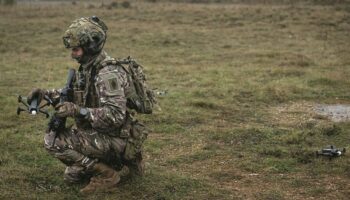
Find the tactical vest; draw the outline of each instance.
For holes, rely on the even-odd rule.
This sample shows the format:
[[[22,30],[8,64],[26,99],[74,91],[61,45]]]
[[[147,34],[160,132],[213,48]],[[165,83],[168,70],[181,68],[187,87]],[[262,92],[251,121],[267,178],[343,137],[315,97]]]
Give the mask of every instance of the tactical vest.
[[[96,108],[99,107],[99,98],[96,92],[95,83],[95,79],[97,72],[96,66],[86,73],[84,73],[82,68],[79,69],[77,74],[75,87],[74,90],[74,102],[78,105],[84,107],[92,108]]]

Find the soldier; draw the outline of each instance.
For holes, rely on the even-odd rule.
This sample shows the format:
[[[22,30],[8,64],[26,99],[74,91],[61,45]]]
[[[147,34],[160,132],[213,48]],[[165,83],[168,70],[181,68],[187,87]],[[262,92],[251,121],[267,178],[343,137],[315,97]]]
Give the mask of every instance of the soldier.
[[[63,162],[67,166],[64,175],[64,180],[70,183],[78,183],[89,179],[89,184],[79,191],[84,194],[99,191],[110,191],[115,188],[121,177],[133,172],[139,175],[144,175],[144,162],[142,156],[142,145],[147,136],[147,132],[142,124],[133,119],[133,113],[130,109],[132,103],[128,97],[134,91],[126,68],[107,55],[103,49],[106,39],[107,26],[98,17],[94,17],[76,19],[68,28],[63,37],[64,46],[71,50],[71,55],[80,65],[74,86],[74,102],[68,102],[60,103],[55,107],[56,111],[55,115],[62,118],[71,117],[75,119],[75,126],[67,128],[54,135],[49,129],[45,135],[45,147],[49,153]],[[27,98],[29,104],[35,97],[40,102],[45,95],[55,100],[59,99],[60,90],[54,90],[32,89]]]

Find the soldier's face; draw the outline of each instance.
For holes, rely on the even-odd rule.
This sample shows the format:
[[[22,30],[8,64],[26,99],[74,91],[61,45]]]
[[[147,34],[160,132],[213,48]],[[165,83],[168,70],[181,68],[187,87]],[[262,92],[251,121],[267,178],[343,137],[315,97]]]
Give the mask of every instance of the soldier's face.
[[[75,47],[71,49],[71,57],[77,61],[79,62],[81,59],[84,53],[83,54],[83,49],[80,47]]]

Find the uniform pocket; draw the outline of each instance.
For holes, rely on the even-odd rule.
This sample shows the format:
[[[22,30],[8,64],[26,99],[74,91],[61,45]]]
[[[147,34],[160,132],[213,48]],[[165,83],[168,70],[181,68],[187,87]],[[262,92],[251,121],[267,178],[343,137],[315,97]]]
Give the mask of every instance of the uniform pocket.
[[[144,125],[136,120],[132,124],[131,133],[131,137],[137,140],[139,140],[143,142],[146,138],[147,140],[148,132],[148,131]]]
[[[130,135],[127,142],[124,154],[124,158],[128,160],[132,160],[136,158],[136,155],[142,151],[143,149],[143,143],[146,139],[148,135],[148,132],[144,125],[138,122],[139,121],[134,121],[132,124]]]

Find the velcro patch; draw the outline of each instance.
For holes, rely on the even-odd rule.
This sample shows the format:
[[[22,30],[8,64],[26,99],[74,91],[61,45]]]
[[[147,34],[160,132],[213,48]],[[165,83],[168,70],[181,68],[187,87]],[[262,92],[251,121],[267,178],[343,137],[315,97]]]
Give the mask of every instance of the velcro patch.
[[[109,87],[110,91],[114,91],[119,89],[119,84],[116,78],[110,78],[112,79],[108,79]]]
[[[113,73],[108,73],[100,75],[100,76],[102,80],[101,80],[105,86],[106,90],[109,92],[113,92],[119,90],[120,90],[120,84],[118,80],[117,74],[116,74],[112,72]]]

